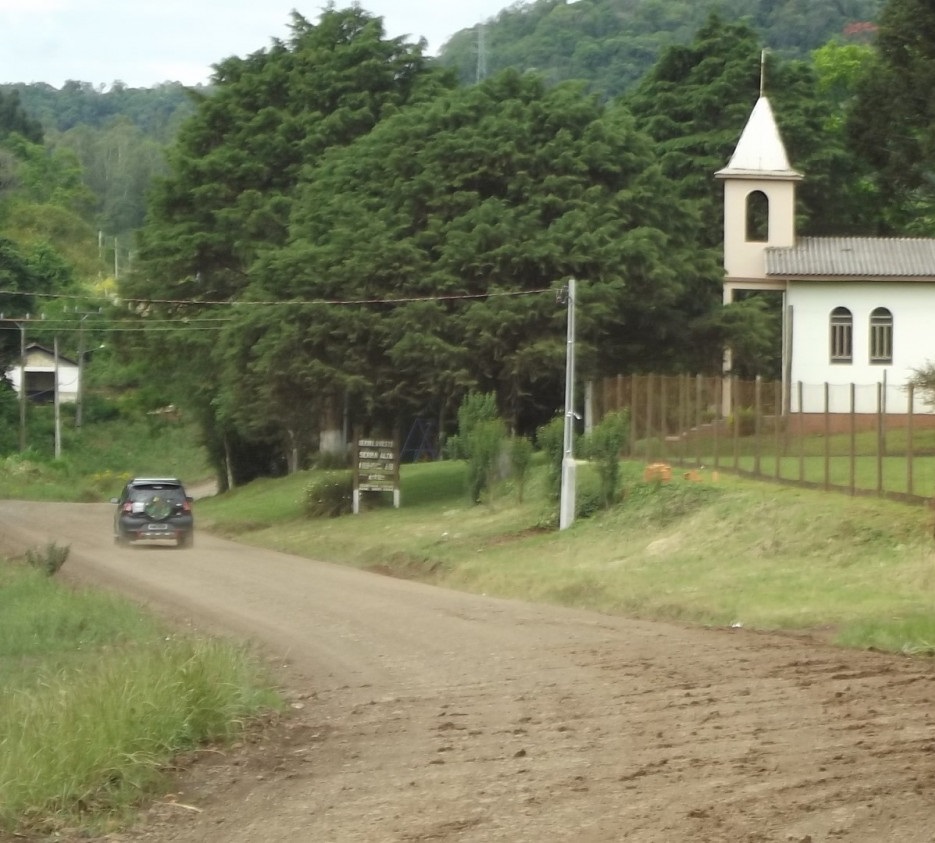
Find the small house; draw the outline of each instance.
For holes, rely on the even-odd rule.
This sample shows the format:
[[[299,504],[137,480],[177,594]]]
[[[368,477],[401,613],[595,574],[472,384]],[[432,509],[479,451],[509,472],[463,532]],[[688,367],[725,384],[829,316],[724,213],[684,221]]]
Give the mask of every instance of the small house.
[[[24,361],[8,368],[5,375],[19,395],[24,374],[26,394],[29,400],[38,403],[53,403],[57,382],[59,402],[77,402],[79,393],[80,368],[77,362],[60,354],[56,357],[54,351],[42,345],[34,343],[26,346]]]

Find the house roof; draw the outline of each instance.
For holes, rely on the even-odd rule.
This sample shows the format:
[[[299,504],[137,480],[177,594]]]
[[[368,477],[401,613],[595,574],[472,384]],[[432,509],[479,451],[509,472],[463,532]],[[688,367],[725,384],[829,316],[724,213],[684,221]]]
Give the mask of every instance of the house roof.
[[[803,175],[791,167],[769,101],[765,96],[761,96],[755,105],[727,166],[714,175],[719,178],[740,178],[747,177],[800,180]]]
[[[31,352],[39,352],[47,356],[54,361],[55,355],[54,349],[52,349],[39,343],[30,343],[24,349],[28,356]],[[76,366],[79,364],[76,361],[60,353],[58,357],[60,364]]]
[[[768,277],[849,279],[906,279],[935,280],[935,238],[814,237],[802,237],[792,247],[771,247],[766,249],[766,273]]]

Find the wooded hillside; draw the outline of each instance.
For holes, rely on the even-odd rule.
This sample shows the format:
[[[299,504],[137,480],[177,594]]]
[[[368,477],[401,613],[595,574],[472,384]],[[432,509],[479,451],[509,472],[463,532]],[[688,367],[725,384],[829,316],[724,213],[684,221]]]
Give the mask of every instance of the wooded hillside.
[[[462,82],[474,82],[508,67],[538,73],[552,83],[570,79],[588,80],[590,90],[609,98],[628,91],[648,71],[666,47],[689,43],[713,11],[727,22],[745,23],[758,35],[762,46],[786,58],[807,58],[811,52],[831,39],[865,43],[872,35],[885,0],[577,0],[538,0],[510,4],[491,21],[455,34],[441,51],[441,62],[456,69]]]

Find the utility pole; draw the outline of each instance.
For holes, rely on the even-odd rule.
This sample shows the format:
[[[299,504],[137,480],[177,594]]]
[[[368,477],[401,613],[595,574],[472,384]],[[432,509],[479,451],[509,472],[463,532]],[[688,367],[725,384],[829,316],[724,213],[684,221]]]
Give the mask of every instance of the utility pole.
[[[54,455],[56,459],[60,459],[62,450],[61,435],[60,392],[59,387],[60,376],[58,336],[56,335],[54,339],[54,379],[53,388],[54,422]]]
[[[20,429],[19,444],[20,452],[26,452],[26,354],[25,331],[25,322],[17,322],[16,324],[20,331],[20,403]],[[27,313],[27,320],[30,318]]]
[[[561,483],[559,529],[563,530],[574,524],[576,504],[576,467],[573,452],[574,428],[575,326],[576,280],[572,277],[567,284],[567,321],[564,442]]]
[[[25,339],[26,323],[30,321],[30,315],[26,314],[24,318],[19,319],[6,317],[4,313],[0,313],[0,322],[15,326],[20,331],[19,370],[20,375],[18,392],[19,410],[19,452],[26,452],[26,401],[27,397],[26,384],[26,343]]]
[[[84,373],[85,345],[84,322],[90,316],[102,313],[100,308],[96,311],[82,312],[79,324],[78,378],[76,401],[75,424],[75,428],[81,428],[82,424],[82,411],[84,395]],[[79,312],[76,307],[75,312]]]

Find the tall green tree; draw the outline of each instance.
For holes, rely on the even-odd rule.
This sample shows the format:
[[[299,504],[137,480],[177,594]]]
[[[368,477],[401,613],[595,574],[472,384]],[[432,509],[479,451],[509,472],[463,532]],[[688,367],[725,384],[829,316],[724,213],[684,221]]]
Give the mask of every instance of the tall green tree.
[[[33,144],[41,144],[43,140],[43,131],[41,123],[30,115],[22,105],[18,91],[13,90],[5,94],[0,90],[0,141],[12,134],[18,134]]]
[[[385,37],[382,22],[356,7],[340,11],[329,6],[315,26],[294,13],[290,38],[244,58],[232,57],[217,65],[211,95],[200,97],[194,116],[185,124],[168,156],[169,175],[157,182],[141,242],[140,272],[122,281],[122,296],[164,302],[150,307],[148,313],[176,315],[205,309],[190,302],[226,302],[252,296],[260,286],[252,276],[252,267],[258,256],[285,244],[291,210],[306,168],[313,167],[331,149],[352,143],[388,116],[453,84],[453,78],[423,55],[421,46]],[[187,400],[198,404],[214,454],[224,453],[226,442],[258,436],[267,444],[278,438],[271,426],[244,425],[243,415],[232,412],[240,386],[220,387],[221,373],[237,355],[225,344],[206,344],[195,334],[188,354],[178,355],[178,382]],[[185,361],[196,353],[209,377],[196,377]],[[256,353],[269,361],[284,359],[265,344]],[[236,467],[224,475],[241,481],[255,468],[250,465],[241,473]],[[270,391],[280,401],[270,418],[290,402],[287,394]],[[186,343],[182,336],[170,341]],[[250,371],[261,371],[259,362]]]
[[[847,126],[852,147],[872,169],[872,183],[879,197],[881,233],[931,234],[935,226],[935,101],[931,94],[935,80],[935,7],[924,0],[888,0],[880,17],[876,59],[867,69],[859,85],[856,103]]]
[[[423,95],[437,76],[417,46],[384,37],[382,22],[358,8],[326,11],[316,26],[294,12],[290,39],[244,58],[231,57],[216,65],[213,94],[201,98],[196,114],[182,127],[177,143],[169,152],[170,175],[158,182],[141,243],[149,282],[181,299],[231,299],[247,286],[247,271],[261,249],[284,242],[292,197],[303,167],[313,164],[329,147],[344,145],[368,131],[386,114]]]
[[[825,96],[814,71],[804,62],[784,60],[767,52],[763,64],[763,46],[757,34],[746,23],[729,23],[713,14],[689,45],[669,48],[625,102],[657,143],[664,172],[679,185],[679,193],[699,203],[707,223],[703,246],[720,249],[723,229],[722,186],[712,175],[728,162],[761,88],[770,99],[792,164],[806,175],[799,192],[800,231],[813,234],[845,233],[853,229],[861,208],[856,203],[840,201],[850,188],[853,174],[840,132],[831,131],[827,122],[831,100]]]
[[[580,279],[579,341],[582,372],[593,375],[688,359],[693,341],[684,327],[683,311],[700,288],[717,295],[715,264],[699,260],[693,249],[698,221],[677,198],[656,165],[651,145],[623,108],[605,106],[573,84],[551,87],[535,75],[510,72],[400,112],[348,147],[335,149],[308,171],[293,214],[288,246],[262,259],[250,273],[264,293],[296,302],[333,302],[316,310],[306,360],[341,360],[336,379],[321,385],[338,405],[349,392],[353,407],[398,420],[418,415],[438,418],[441,426],[468,388],[497,393],[500,409],[512,429],[530,429],[553,413],[563,394],[566,308],[555,300],[555,289],[570,275]]]

